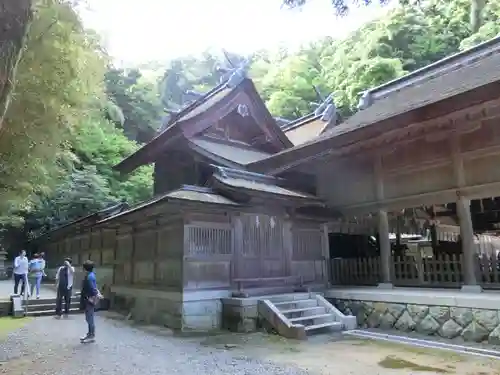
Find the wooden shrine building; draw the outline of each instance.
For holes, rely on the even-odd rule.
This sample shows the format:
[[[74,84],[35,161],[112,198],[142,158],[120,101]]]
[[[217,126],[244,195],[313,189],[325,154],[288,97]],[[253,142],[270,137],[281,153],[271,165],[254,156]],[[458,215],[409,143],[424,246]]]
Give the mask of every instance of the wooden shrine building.
[[[100,284],[105,285],[115,307],[133,311],[134,317],[185,329],[213,329],[221,325],[221,297],[292,291],[305,288],[324,288],[328,280],[325,258],[329,252],[326,225],[334,216],[314,194],[314,181],[306,174],[293,172],[279,177],[248,171],[248,165],[294,146],[268,111],[250,79],[246,78],[243,70],[238,68],[228,80],[202,96],[174,115],[155,138],[116,166],[121,173],[130,173],[139,166],[154,163],[154,198],[135,206],[88,217],[46,234],[36,242],[47,251],[50,264],[56,265],[69,255],[80,265],[86,258],[95,261]]]
[[[453,338],[460,336],[465,340],[500,342],[500,324],[498,317],[500,302],[500,248],[485,252],[478,248],[483,238],[491,234],[495,238],[490,245],[498,243],[500,180],[500,67],[500,36],[470,49],[444,59],[393,81],[367,91],[362,96],[357,113],[318,136],[289,149],[248,165],[251,170],[276,176],[292,172],[314,174],[317,196],[325,201],[328,207],[340,211],[345,218],[372,220],[374,232],[378,233],[380,254],[369,258],[333,260],[339,267],[332,268],[333,283],[342,284],[324,294],[333,299],[341,310],[353,313],[361,326],[391,328]],[[409,249],[403,257],[396,256],[391,245],[392,226],[390,217],[397,217],[403,210],[417,208],[425,211],[434,206],[429,218],[436,221],[449,217],[457,229],[455,244],[460,250],[456,254],[427,252],[425,240],[409,242]],[[312,116],[307,120],[313,129],[321,116]]]

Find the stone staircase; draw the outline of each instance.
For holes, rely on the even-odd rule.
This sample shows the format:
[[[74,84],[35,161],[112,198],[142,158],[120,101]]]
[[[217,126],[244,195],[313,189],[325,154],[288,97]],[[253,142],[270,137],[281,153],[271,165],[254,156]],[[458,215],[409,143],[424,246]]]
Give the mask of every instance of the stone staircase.
[[[55,315],[56,302],[56,298],[44,298],[40,299],[33,299],[23,300],[21,305],[24,312],[25,310],[25,316],[51,316]],[[70,314],[79,313],[79,296],[72,296],[70,307]],[[63,310],[64,308],[64,302],[63,304]]]
[[[263,318],[281,335],[289,338],[306,339],[308,335],[315,333],[348,330],[355,329],[357,325],[355,316],[347,316],[342,313],[331,304],[322,296],[316,293],[291,293],[281,295],[265,296],[259,298],[258,307],[259,315]]]

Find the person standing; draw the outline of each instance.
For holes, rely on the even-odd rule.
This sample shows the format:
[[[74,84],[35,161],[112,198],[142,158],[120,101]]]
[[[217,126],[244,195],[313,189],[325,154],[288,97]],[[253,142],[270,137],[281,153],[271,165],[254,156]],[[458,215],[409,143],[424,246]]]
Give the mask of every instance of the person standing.
[[[20,254],[15,258],[14,263],[14,267],[13,271],[14,277],[14,294],[18,295],[18,289],[20,281],[22,283],[21,290],[21,295],[23,295],[26,289],[27,285],[27,276],[29,268],[29,262],[26,256],[26,250],[21,250]]]
[[[44,261],[40,258],[40,254],[36,253],[33,258],[29,263],[29,275],[30,295],[32,298],[36,287],[36,299],[40,299],[40,291],[41,283],[44,272]]]
[[[56,273],[56,285],[57,289],[56,306],[56,317],[60,318],[62,314],[62,303],[64,299],[64,315],[67,317],[69,314],[71,301],[72,289],[75,271],[73,266],[71,258],[66,258],[63,266],[59,267]]]
[[[85,273],[85,276],[82,282],[80,301],[80,309],[85,312],[85,317],[88,327],[88,331],[86,335],[80,338],[81,343],[91,342],[95,341],[95,320],[94,322],[95,309],[101,296],[96,283],[96,276],[94,272],[94,263],[90,260],[88,260],[83,263],[83,269]]]
[[[46,272],[45,274],[46,265],[45,254],[46,253],[42,252],[40,254],[41,261],[42,259],[43,269],[43,277],[47,277]]]

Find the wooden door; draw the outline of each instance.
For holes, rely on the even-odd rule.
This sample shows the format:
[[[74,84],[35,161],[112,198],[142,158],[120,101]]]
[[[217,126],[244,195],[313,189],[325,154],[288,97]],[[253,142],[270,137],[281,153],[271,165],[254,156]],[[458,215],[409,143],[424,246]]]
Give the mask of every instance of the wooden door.
[[[244,279],[284,277],[288,275],[288,259],[284,244],[284,224],[282,220],[277,217],[259,214],[255,215],[245,214],[240,217],[242,226],[241,245],[236,247],[240,249],[240,253],[238,257],[237,278]]]

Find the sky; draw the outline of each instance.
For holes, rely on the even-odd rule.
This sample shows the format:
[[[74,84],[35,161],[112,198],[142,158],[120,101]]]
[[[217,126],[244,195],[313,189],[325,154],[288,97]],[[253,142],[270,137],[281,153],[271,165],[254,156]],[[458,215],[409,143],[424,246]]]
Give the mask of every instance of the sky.
[[[108,50],[118,63],[126,65],[168,60],[178,57],[202,52],[210,48],[222,48],[235,53],[248,54],[259,49],[273,48],[280,45],[292,48],[324,36],[343,37],[363,24],[383,14],[388,9],[377,6],[354,8],[346,18],[336,18],[331,7],[331,0],[309,0],[309,4],[300,11],[281,9],[281,0],[93,0],[87,0],[88,6],[82,13],[83,22],[100,33]]]

